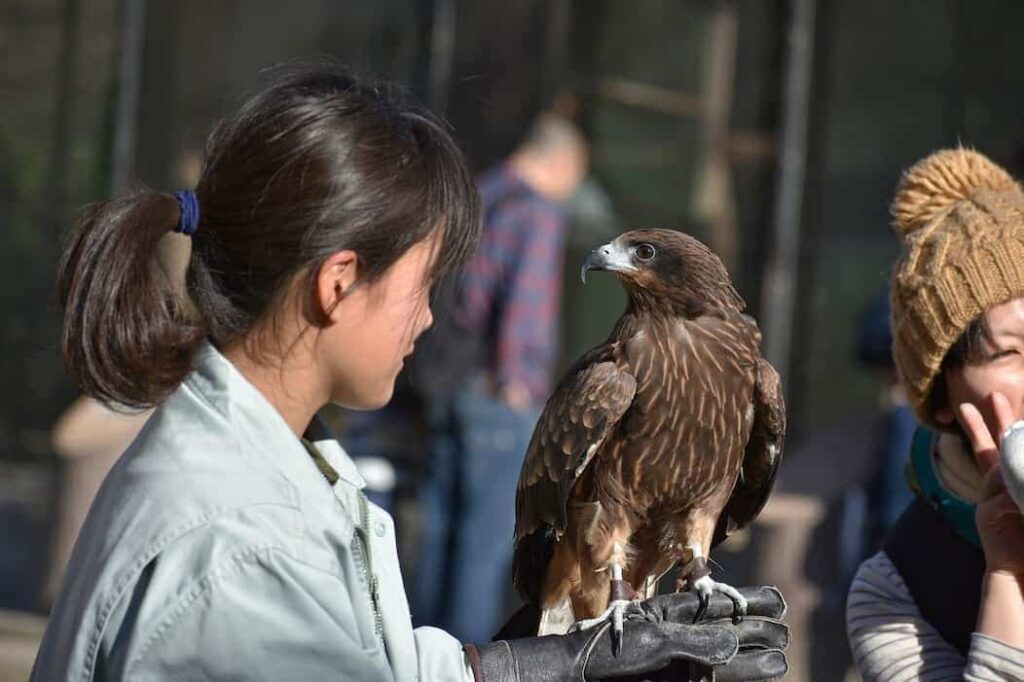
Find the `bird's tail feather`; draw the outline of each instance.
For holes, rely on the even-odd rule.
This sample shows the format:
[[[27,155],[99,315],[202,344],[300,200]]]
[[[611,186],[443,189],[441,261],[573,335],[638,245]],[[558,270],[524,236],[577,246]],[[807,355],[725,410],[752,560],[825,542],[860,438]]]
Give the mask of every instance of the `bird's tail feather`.
[[[556,634],[565,634],[576,621],[574,610],[569,596],[565,596],[559,603],[552,607],[541,610],[536,634],[540,636]]]
[[[541,592],[547,569],[553,555],[555,540],[553,529],[549,526],[544,526],[518,540],[515,545],[513,561],[513,582],[524,601],[528,604],[540,605],[541,600]]]
[[[537,604],[526,604],[513,614],[492,639],[494,641],[515,639],[534,636],[538,634],[538,624],[541,618],[541,610]]]
[[[526,604],[513,614],[492,639],[496,641],[554,634],[565,634],[575,621],[574,613],[570,599],[567,595],[560,603],[549,609],[542,609],[536,604]]]

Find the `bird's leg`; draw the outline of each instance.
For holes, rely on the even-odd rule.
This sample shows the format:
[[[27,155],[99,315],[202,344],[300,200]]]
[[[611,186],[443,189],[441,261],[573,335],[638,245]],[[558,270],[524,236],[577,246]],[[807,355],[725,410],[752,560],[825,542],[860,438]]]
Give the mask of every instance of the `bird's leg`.
[[[621,652],[623,637],[623,628],[624,610],[637,595],[630,584],[622,578],[622,566],[616,563],[611,566],[612,576],[610,587],[610,608],[612,612],[612,633],[613,655],[617,656]]]
[[[699,594],[700,604],[693,621],[698,622],[705,614],[709,605],[711,596],[715,592],[719,592],[730,598],[734,605],[733,619],[737,621],[746,615],[747,603],[744,597],[733,587],[725,583],[714,581],[710,576],[711,571],[708,566],[708,559],[704,556],[700,544],[691,544],[686,547],[692,557],[685,571],[687,586]],[[681,590],[683,585],[683,578],[677,580],[677,591]]]
[[[622,578],[622,565],[617,563],[612,563],[609,568],[612,577],[610,583],[610,602],[608,608],[600,615],[594,618],[577,621],[570,629],[571,632],[587,629],[610,621],[612,628],[613,655],[618,655],[621,651],[623,639],[623,628],[625,607],[635,600],[636,593],[630,584]]]
[[[625,608],[636,599],[637,594],[631,585],[623,577],[623,567],[625,556],[620,544],[616,542],[614,554],[606,567],[611,577],[609,584],[610,593],[609,606],[602,614],[594,618],[578,621],[569,631],[576,631],[586,629],[611,621],[613,655],[617,656],[621,652],[623,641],[623,628]]]

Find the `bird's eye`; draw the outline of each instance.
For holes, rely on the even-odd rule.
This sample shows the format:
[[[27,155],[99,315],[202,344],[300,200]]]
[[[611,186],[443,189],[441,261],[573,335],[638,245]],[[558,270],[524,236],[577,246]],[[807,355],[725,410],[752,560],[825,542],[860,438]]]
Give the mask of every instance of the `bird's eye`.
[[[656,250],[652,245],[644,243],[636,247],[635,253],[638,259],[642,261],[650,261],[656,256]]]

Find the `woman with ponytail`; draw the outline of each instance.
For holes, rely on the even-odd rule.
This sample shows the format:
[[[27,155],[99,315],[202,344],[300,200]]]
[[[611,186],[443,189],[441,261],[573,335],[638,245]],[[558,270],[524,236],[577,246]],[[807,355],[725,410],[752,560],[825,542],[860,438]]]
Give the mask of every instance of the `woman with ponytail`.
[[[315,416],[330,400],[352,409],[376,409],[389,400],[404,359],[430,322],[429,288],[441,274],[468,259],[480,236],[479,201],[467,166],[443,123],[390,87],[366,85],[332,68],[287,73],[251,99],[211,135],[197,187],[172,193],[142,191],[88,208],[70,237],[59,269],[59,289],[66,313],[61,347],[68,372],[87,394],[110,405],[156,409],[102,485],[75,546],[34,667],[33,680],[427,680],[612,679],[659,670],[671,664],[723,666],[724,679],[767,678],[785,668],[781,597],[769,589],[751,593],[747,628],[730,622],[731,603],[717,604],[720,622],[692,625],[698,602],[688,594],[638,605],[626,630],[626,651],[613,657],[606,626],[566,635],[465,646],[440,629],[412,627],[389,515],[367,501],[357,468]],[[193,240],[184,295],[156,260],[157,243],[171,229]]]

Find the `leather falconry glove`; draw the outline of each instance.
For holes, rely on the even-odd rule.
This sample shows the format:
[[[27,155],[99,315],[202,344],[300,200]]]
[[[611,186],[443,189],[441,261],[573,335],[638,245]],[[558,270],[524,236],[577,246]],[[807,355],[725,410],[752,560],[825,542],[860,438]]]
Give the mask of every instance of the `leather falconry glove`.
[[[700,607],[699,595],[689,592],[662,595],[630,606],[625,612],[624,647],[618,658],[612,655],[608,624],[564,636],[530,637],[466,647],[478,682],[517,682],[528,680],[619,680],[635,682],[661,682],[671,680],[714,680],[721,682],[778,679],[788,671],[784,651],[789,641],[789,630],[783,622],[786,606],[780,592],[774,587],[740,588],[748,603],[747,615],[739,622],[733,622],[733,603],[724,595],[714,594],[699,625],[692,623]],[[510,633],[517,629],[517,614],[501,632]]]
[[[550,682],[643,679],[666,668],[675,662],[694,662],[704,666],[716,666],[731,660],[737,653],[739,645],[737,634],[729,627],[706,624],[694,625],[636,619],[624,623],[625,645],[617,657],[612,652],[611,623],[605,623],[586,630],[564,635],[553,635],[498,641],[482,645],[465,645],[476,682]]]

